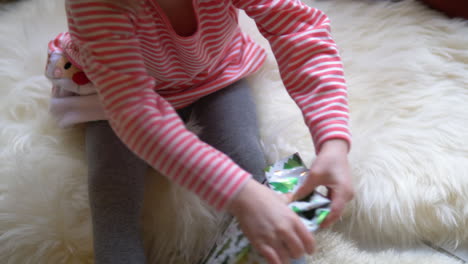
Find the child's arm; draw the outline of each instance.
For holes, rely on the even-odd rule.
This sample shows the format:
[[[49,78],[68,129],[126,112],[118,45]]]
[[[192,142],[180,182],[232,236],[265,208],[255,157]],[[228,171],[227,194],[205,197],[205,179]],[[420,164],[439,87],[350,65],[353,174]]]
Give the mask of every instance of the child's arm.
[[[111,126],[122,141],[142,159],[176,183],[194,192],[201,198],[219,210],[225,208],[226,204],[252,176],[242,169],[223,154],[202,141],[195,135],[187,130],[172,106],[154,91],[155,81],[147,72],[139,46],[139,42],[134,36],[134,28],[130,17],[123,8],[118,6],[111,1],[68,0],[66,4],[70,33],[74,43],[79,46],[81,63],[85,72],[96,88],[105,113],[109,120]]]
[[[337,220],[342,213],[345,203],[351,199],[353,191],[347,157],[351,139],[348,124],[349,117],[347,99],[347,91],[342,64],[337,47],[330,34],[330,24],[327,16],[319,10],[310,7],[297,0],[230,0],[236,7],[246,11],[247,15],[254,19],[261,33],[269,42],[278,63],[281,76],[287,90],[302,111],[305,122],[309,129],[316,149],[317,157],[311,167],[311,173],[304,185],[296,194],[296,198],[301,198],[310,193],[318,185],[324,185],[328,187],[332,198],[332,213],[325,224],[327,225]]]
[[[347,90],[344,77],[342,63],[335,43],[331,37],[328,17],[322,12],[308,6],[297,0],[231,0],[235,6],[246,11],[247,15],[254,19],[260,32],[269,42],[278,63],[282,80],[288,92],[302,111],[305,121],[311,133],[316,149],[317,154],[323,143],[329,139],[342,139],[349,143],[351,138],[348,128],[348,117]]]

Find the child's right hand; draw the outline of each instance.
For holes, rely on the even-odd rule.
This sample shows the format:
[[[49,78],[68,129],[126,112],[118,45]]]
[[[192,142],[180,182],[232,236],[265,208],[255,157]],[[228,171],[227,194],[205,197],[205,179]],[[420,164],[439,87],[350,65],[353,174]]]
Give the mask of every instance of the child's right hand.
[[[238,220],[241,229],[256,250],[271,264],[276,264],[289,263],[289,259],[294,258],[299,258],[306,253],[312,254],[315,246],[315,241],[312,235],[306,228],[299,218],[291,209],[287,207],[288,199],[269,189],[251,178],[234,198],[228,206],[227,210]]]

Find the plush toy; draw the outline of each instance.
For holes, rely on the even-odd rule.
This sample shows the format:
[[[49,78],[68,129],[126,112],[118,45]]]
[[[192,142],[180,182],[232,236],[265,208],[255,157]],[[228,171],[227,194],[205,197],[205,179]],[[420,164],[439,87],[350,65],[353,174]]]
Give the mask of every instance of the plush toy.
[[[65,53],[58,49],[53,50],[49,49],[47,62],[45,72],[46,77],[51,81],[52,85],[50,102],[49,107],[49,111],[60,127],[65,128],[81,123],[98,120],[108,120],[101,105],[95,88],[93,84],[82,70],[68,59]]]
[[[61,52],[53,52],[48,55],[48,61],[46,67],[46,75],[51,81],[53,85],[52,88],[52,97],[64,97],[78,95],[86,95],[96,93],[96,91],[93,85],[82,70],[76,66]]]

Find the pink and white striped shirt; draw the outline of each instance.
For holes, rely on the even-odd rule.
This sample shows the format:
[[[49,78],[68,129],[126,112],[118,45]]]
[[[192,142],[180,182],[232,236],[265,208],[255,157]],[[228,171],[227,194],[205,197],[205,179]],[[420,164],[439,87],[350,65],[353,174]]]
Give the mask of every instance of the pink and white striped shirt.
[[[338,138],[349,141],[347,92],[342,65],[336,46],[330,35],[329,20],[325,14],[296,0],[192,0],[198,25],[195,34],[186,37],[178,35],[155,0],[141,0],[138,12],[104,0],[67,0],[66,4],[70,38],[62,37],[63,49],[71,61],[80,66],[94,85],[105,113],[112,127],[123,142],[142,159],[176,183],[190,190],[219,210],[224,208],[251,176],[225,155],[203,142],[195,135],[187,130],[175,111],[258,70],[265,60],[265,51],[248,36],[240,31],[237,18],[238,9],[243,9],[256,23],[261,33],[269,41],[278,63],[282,79],[289,93],[301,109],[317,150],[327,139]]]

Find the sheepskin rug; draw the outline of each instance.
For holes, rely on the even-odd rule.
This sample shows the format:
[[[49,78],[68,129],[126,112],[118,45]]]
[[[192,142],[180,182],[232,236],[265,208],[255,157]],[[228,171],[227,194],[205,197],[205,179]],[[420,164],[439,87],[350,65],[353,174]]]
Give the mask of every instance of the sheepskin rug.
[[[361,249],[355,241],[366,241],[373,244],[410,245],[423,241],[455,247],[458,243],[468,239],[468,95],[468,23],[458,20],[450,20],[412,0],[398,2],[362,0],[326,0],[307,3],[325,11],[332,20],[333,36],[340,47],[348,83],[354,141],[350,157],[357,196],[349,205],[341,221],[332,229],[319,232],[317,236],[319,252],[309,259],[312,263],[460,263],[440,253],[398,250],[372,252]],[[93,263],[91,226],[87,194],[83,127],[59,129],[47,112],[50,85],[43,75],[47,41],[66,28],[63,0],[30,0],[0,8],[0,263]],[[149,172],[143,219],[146,249],[151,263],[192,263],[217,233],[216,227],[222,217],[193,195],[173,185],[160,175]],[[263,144],[270,162],[298,151],[309,164],[314,158],[313,145],[297,108],[286,93],[279,77],[273,56],[270,50],[270,58],[260,72],[249,78],[257,101]],[[251,20],[241,13],[242,27],[268,49],[268,43],[260,36]]]

